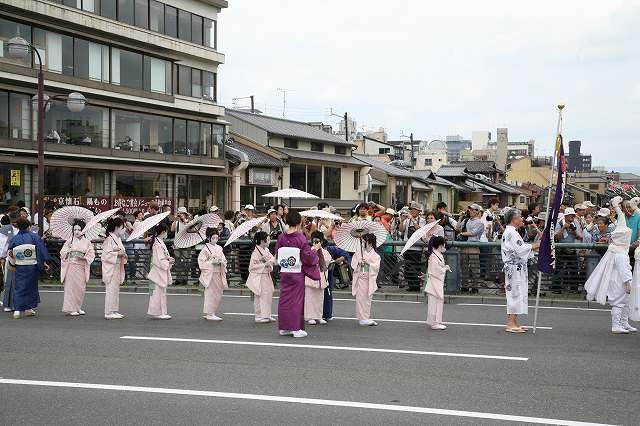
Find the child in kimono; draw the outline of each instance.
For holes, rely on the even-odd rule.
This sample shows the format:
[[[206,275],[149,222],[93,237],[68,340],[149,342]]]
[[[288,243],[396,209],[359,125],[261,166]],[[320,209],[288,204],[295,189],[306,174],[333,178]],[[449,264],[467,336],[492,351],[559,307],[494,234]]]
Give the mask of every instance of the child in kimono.
[[[86,223],[81,220],[76,220],[73,225],[71,239],[67,240],[60,251],[61,267],[60,279],[64,287],[64,298],[62,310],[65,314],[72,316],[84,315],[86,313],[81,309],[85,297],[86,285],[90,276],[90,267],[95,257],[94,245],[81,233]]]
[[[354,254],[352,258],[351,265],[354,271],[353,274],[352,295],[356,297],[356,314],[358,321],[361,326],[377,326],[376,322],[370,319],[371,306],[373,295],[377,289],[377,277],[380,266],[380,257],[376,252],[376,239],[374,234],[365,234],[362,238],[363,247],[362,251],[358,249]]]
[[[428,260],[428,267],[426,277],[426,283],[424,291],[427,295],[428,300],[427,317],[427,323],[434,330],[444,330],[448,327],[442,323],[443,317],[444,295],[445,278],[446,272],[451,270],[445,262],[443,253],[446,251],[445,239],[441,236],[434,236],[429,242],[426,256]]]
[[[102,244],[101,260],[102,270],[102,280],[105,285],[105,304],[104,315],[107,320],[124,318],[123,314],[119,313],[119,289],[125,278],[125,265],[128,259],[121,238],[124,232],[124,228],[123,221],[119,218],[113,217],[108,220],[106,230],[106,237]]]
[[[304,317],[308,324],[313,325],[319,324],[323,325],[327,323],[323,318],[324,294],[324,290],[328,285],[328,267],[332,260],[331,254],[323,247],[326,245],[323,232],[319,231],[314,231],[311,236],[313,244],[319,246],[317,253],[319,261],[317,267],[320,274],[320,280],[315,280],[309,277],[305,277],[305,300]]]
[[[147,277],[150,281],[150,296],[148,310],[148,315],[151,315],[154,319],[165,320],[171,319],[167,312],[167,288],[172,282],[171,269],[175,262],[174,258],[170,256],[164,240],[167,236],[168,228],[163,222],[155,227],[155,235],[150,239],[151,261],[150,269]]]
[[[259,231],[254,236],[253,242],[255,247],[252,253],[249,266],[249,276],[246,282],[246,286],[253,292],[254,298],[255,323],[268,323],[276,320],[272,316],[272,298],[274,290],[274,285],[271,276],[276,261],[274,256],[269,252],[269,235],[263,231]]]
[[[209,227],[206,231],[206,241],[198,257],[198,264],[201,272],[199,281],[204,286],[204,304],[203,311],[205,319],[211,321],[222,321],[222,318],[216,316],[222,298],[223,290],[228,288],[226,277],[226,271],[227,261],[224,255],[222,247],[217,244],[219,237],[219,232],[217,228]]]

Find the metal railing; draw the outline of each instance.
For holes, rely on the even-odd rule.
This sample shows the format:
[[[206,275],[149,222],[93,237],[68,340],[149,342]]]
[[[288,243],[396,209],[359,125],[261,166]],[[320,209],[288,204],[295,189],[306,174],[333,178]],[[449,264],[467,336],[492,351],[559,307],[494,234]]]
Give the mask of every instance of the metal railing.
[[[453,294],[463,292],[493,294],[502,294],[504,285],[503,267],[499,243],[459,242],[448,242],[445,260],[452,270],[446,277],[446,293]],[[606,246],[590,244],[556,244],[557,261],[555,274],[542,274],[542,291],[554,293],[580,293],[587,278],[591,273],[606,250]],[[381,287],[394,287],[417,291],[423,285],[421,277],[426,268],[423,245],[419,244],[400,257],[400,252],[404,246],[404,241],[387,241],[378,250],[382,260],[377,284]],[[230,287],[243,287],[248,275],[248,267],[251,254],[251,240],[240,240],[223,249],[227,260],[227,277]],[[171,240],[166,240],[167,246],[176,260],[172,273],[176,284],[197,284],[199,275],[198,262],[199,247],[184,250],[172,249]],[[125,268],[127,285],[146,281],[147,267],[150,253],[143,240],[124,244],[129,260]],[[47,240],[46,243],[52,258],[53,269],[44,279],[59,280],[61,240]],[[91,278],[97,279],[101,278],[101,241],[93,241],[97,256],[91,267]],[[537,279],[537,257],[529,261],[530,288],[536,287]],[[340,274],[335,270],[338,287],[347,287],[350,283],[346,271]],[[279,277],[277,266],[273,275],[276,285]],[[275,243],[269,248],[274,251]]]

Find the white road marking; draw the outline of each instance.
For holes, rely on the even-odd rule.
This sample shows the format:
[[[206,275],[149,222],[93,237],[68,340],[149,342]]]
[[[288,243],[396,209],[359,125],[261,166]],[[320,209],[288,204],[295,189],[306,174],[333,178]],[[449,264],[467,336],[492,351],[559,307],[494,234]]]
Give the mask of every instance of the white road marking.
[[[168,388],[133,386],[68,382],[33,380],[0,379],[0,384],[79,389],[86,389],[175,395],[259,401],[281,403],[339,407],[436,415],[506,421],[523,423],[547,424],[573,426],[595,426],[603,424],[566,420],[480,412],[397,405],[349,401],[293,397],[269,395],[210,391]]]
[[[540,309],[561,310],[586,311],[595,311],[610,312],[610,309],[594,308],[565,307],[543,306],[539,306]],[[506,307],[506,304],[493,304],[471,303],[459,303],[455,305],[462,306],[499,307]],[[534,305],[528,307],[531,309],[535,309]]]
[[[173,338],[159,337],[136,336],[121,336],[121,339],[134,340],[162,341],[196,343],[222,344],[248,346],[255,346],[278,347],[305,349],[319,349],[345,351],[366,352],[391,353],[414,355],[437,356],[468,358],[490,359],[516,361],[528,361],[530,358],[522,357],[516,357],[497,355],[439,352],[411,350],[389,349],[361,347],[295,344],[283,343],[243,341],[218,340],[208,339]]]
[[[477,326],[494,327],[503,328],[506,326],[502,324],[476,323],[460,322],[444,322],[444,324],[449,325],[472,326]],[[411,320],[395,319],[373,318],[375,321],[384,322],[412,323],[419,324],[426,324],[426,320]],[[254,316],[254,313],[245,313],[229,312],[225,312],[224,315],[249,316]],[[358,320],[354,317],[346,317],[334,316],[333,319],[344,320]],[[537,329],[548,330],[552,330],[552,327],[544,326],[538,326]],[[528,326],[523,326],[526,328],[532,328],[534,327]],[[272,316],[277,317],[277,314]]]

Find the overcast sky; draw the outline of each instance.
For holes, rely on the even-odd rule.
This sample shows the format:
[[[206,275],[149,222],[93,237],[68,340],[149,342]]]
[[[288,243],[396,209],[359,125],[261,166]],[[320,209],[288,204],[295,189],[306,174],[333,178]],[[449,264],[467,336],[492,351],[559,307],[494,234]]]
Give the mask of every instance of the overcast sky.
[[[564,115],[565,140],[582,139],[583,150],[594,155],[593,164],[611,167],[638,166],[640,147],[640,1],[592,0],[517,2],[513,1],[331,0],[229,0],[229,7],[219,15],[219,49],[226,54],[226,62],[219,70],[219,97],[222,104],[232,107],[232,98],[255,95],[257,107],[271,115],[282,116],[282,94],[277,89],[288,89],[286,118],[337,124],[338,118],[329,116],[330,109],[341,115],[346,111],[366,128],[385,127],[392,139],[413,132],[416,138],[433,139],[456,133],[470,139],[472,130],[490,130],[494,138],[496,127],[508,127],[510,140],[535,139],[538,153],[551,153],[559,101],[567,104]]]

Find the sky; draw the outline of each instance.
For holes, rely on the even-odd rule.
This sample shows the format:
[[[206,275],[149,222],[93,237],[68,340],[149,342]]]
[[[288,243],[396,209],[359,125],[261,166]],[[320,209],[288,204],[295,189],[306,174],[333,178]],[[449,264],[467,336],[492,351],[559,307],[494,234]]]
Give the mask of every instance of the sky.
[[[495,140],[497,127],[508,127],[510,141],[535,139],[537,155],[551,154],[556,128],[558,103],[566,104],[563,115],[563,135],[566,140],[582,139],[582,151],[593,155],[593,165],[630,171],[640,166],[640,0],[580,0],[520,2],[514,1],[332,0],[229,0],[229,7],[218,16],[218,49],[226,55],[226,63],[218,69],[219,102],[227,107],[248,105],[248,100],[232,100],[254,94],[257,108],[269,115],[283,116],[283,93],[277,89],[286,89],[286,118],[304,121],[322,121],[337,126],[338,116],[346,112],[365,128],[385,127],[391,139],[413,132],[415,139],[434,139],[457,134],[469,139],[473,130],[489,130]]]

